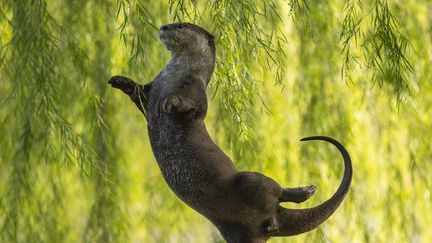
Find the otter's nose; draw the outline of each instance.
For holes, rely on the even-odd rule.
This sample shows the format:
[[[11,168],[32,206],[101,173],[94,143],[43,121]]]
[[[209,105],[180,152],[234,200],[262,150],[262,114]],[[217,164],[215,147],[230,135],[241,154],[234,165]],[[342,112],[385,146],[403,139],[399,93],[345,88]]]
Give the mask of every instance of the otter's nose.
[[[160,31],[164,31],[169,29],[169,26],[168,25],[164,25],[160,27]]]

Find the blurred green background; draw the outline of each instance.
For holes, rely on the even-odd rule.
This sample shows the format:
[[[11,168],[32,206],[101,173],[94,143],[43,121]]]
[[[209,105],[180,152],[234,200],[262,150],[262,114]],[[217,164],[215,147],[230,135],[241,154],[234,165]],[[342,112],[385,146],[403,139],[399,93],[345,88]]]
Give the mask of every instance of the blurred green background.
[[[432,175],[432,84],[432,2],[428,0],[269,0],[213,1],[87,0],[1,0],[0,8],[0,242],[223,242],[216,229],[205,219],[183,204],[169,189],[163,180],[148,144],[145,119],[125,95],[106,84],[112,75],[124,75],[143,83],[151,81],[169,60],[170,56],[158,39],[158,26],[175,21],[189,21],[204,27],[216,36],[217,64],[208,93],[210,104],[206,124],[213,138],[241,169],[262,172],[288,187],[315,184],[319,189],[311,199],[301,205],[283,204],[287,207],[302,208],[318,205],[332,195],[340,183],[343,169],[341,156],[332,146],[321,142],[299,143],[300,138],[312,135],[332,136],[345,144],[353,159],[354,175],[351,190],[338,210],[319,229],[294,237],[273,239],[269,242],[432,242],[432,204],[431,199]]]

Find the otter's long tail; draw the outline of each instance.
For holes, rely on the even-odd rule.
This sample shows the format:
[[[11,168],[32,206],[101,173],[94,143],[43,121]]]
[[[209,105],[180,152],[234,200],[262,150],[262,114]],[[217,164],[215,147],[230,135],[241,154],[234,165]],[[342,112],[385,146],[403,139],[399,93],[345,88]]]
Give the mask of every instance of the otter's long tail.
[[[301,209],[287,209],[280,206],[277,218],[279,225],[279,229],[269,232],[269,236],[287,236],[294,235],[309,231],[317,227],[333,214],[332,213],[336,210],[343,200],[349,189],[353,173],[351,160],[349,155],[345,148],[337,141],[331,138],[323,136],[314,136],[301,139],[301,141],[320,140],[326,141],[336,146],[336,147],[341,153],[344,160],[344,173],[342,181],[337,191],[332,197],[322,204],[313,208]]]

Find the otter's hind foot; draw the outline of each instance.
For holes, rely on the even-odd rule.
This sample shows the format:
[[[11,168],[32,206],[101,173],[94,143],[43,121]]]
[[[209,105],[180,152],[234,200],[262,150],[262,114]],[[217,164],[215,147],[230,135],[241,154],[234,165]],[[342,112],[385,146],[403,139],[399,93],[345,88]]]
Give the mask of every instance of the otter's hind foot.
[[[282,195],[279,199],[280,202],[291,202],[300,203],[305,201],[312,196],[317,189],[317,187],[313,185],[309,185],[309,186],[294,188],[287,188],[283,190]]]

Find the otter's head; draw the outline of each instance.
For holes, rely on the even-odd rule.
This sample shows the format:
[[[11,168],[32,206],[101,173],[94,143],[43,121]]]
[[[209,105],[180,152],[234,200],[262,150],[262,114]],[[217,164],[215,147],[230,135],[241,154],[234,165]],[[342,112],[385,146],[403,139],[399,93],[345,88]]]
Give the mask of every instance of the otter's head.
[[[160,27],[159,36],[161,40],[167,48],[173,55],[184,56],[184,55],[191,56],[201,55],[214,57],[215,53],[214,37],[209,32],[202,28],[196,25],[189,23],[174,23],[170,24],[164,25]]]

